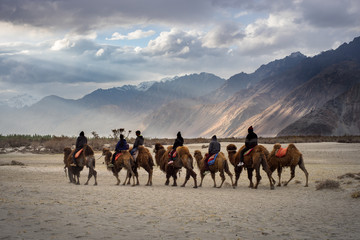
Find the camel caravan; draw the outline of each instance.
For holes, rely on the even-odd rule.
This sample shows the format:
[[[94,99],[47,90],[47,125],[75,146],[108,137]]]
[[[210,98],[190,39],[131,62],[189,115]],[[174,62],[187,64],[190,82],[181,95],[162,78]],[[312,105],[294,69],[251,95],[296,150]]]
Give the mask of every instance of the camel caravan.
[[[265,172],[269,181],[270,189],[274,189],[276,182],[271,174],[277,169],[278,177],[278,182],[277,186],[281,187],[281,175],[283,167],[289,167],[291,171],[291,178],[282,185],[286,186],[295,176],[295,169],[297,165],[304,172],[306,179],[305,187],[308,187],[308,173],[305,167],[303,156],[294,144],[289,144],[286,148],[282,148],[280,144],[275,144],[270,154],[264,146],[257,144],[257,135],[253,132],[253,128],[249,127],[247,136],[244,145],[238,149],[234,144],[230,144],[226,147],[227,157],[221,150],[221,146],[217,139],[216,135],[213,136],[209,145],[207,153],[203,156],[200,150],[195,150],[193,156],[187,147],[183,145],[184,141],[179,131],[173,145],[165,147],[161,143],[156,143],[153,150],[155,157],[155,164],[152,155],[149,149],[143,146],[144,139],[140,131],[136,131],[136,138],[132,147],[126,142],[126,138],[120,133],[120,139],[115,148],[115,152],[111,152],[109,148],[103,148],[102,155],[105,159],[107,170],[111,172],[116,179],[116,186],[121,183],[119,174],[122,169],[126,169],[126,177],[123,185],[128,184],[134,186],[139,185],[138,169],[143,168],[148,174],[148,180],[145,186],[152,186],[153,169],[156,164],[166,177],[165,185],[169,185],[172,178],[172,186],[177,186],[177,176],[183,167],[186,172],[185,180],[181,187],[185,187],[189,179],[193,178],[194,184],[193,188],[202,187],[203,179],[209,172],[213,181],[213,187],[221,188],[226,180],[225,172],[230,179],[232,188],[237,187],[240,176],[243,169],[247,171],[248,178],[250,183],[249,188],[257,189],[261,179],[261,169]],[[93,175],[95,180],[94,185],[97,185],[97,173],[95,169],[95,161],[94,152],[88,144],[83,132],[81,132],[76,142],[76,147],[73,151],[68,147],[64,149],[64,168],[71,183],[80,185],[80,173],[85,166],[89,169],[88,178],[85,184],[86,186],[89,182]],[[197,175],[194,170],[194,157],[200,173],[200,185],[197,184]],[[220,185],[216,184],[215,176],[218,171],[221,179]],[[229,161],[234,168],[235,180],[230,170]],[[253,175],[255,169],[256,183],[253,182]]]

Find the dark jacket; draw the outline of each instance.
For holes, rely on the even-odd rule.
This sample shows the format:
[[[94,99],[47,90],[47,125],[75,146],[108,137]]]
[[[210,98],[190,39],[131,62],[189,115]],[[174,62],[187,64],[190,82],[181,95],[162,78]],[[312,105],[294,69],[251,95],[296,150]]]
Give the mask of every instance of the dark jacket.
[[[256,147],[254,146],[258,145],[258,139],[257,135],[252,131],[254,130],[248,130],[248,135],[246,136],[245,143],[246,148],[250,149],[251,148]]]
[[[217,153],[220,152],[221,148],[221,146],[219,142],[217,141],[217,137],[214,135],[212,138],[212,139],[209,145],[208,151],[209,155],[212,155]]]
[[[85,144],[87,144],[87,138],[85,136],[81,136],[81,135],[77,138],[76,145],[76,149],[77,151],[84,147]]]
[[[139,148],[137,147],[140,146],[144,144],[144,139],[142,135],[139,135],[135,140],[134,144],[133,145],[133,149],[135,148]]]
[[[180,146],[183,146],[184,141],[182,137],[180,132],[178,132],[177,137],[175,140],[174,144],[173,145],[173,149],[175,149]]]
[[[127,147],[127,143],[125,139],[120,139],[117,144],[115,150],[116,152],[120,152],[121,150],[125,150],[129,149]]]

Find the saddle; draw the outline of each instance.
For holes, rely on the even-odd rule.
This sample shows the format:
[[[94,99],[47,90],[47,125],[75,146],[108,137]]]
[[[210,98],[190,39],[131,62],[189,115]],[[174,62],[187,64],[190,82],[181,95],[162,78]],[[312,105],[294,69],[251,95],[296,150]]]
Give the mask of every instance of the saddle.
[[[275,155],[276,157],[280,158],[285,156],[287,152],[287,148],[284,148],[280,147],[280,149],[278,149]]]
[[[177,155],[176,149],[175,151],[170,151],[169,154],[170,159],[176,159]]]
[[[244,153],[244,156],[246,156],[250,154],[254,148],[252,148],[248,150]]]
[[[218,153],[217,153],[215,154],[214,154],[211,156],[210,157],[208,160],[207,164],[209,165],[207,166],[210,166],[214,164],[217,156],[218,156]]]
[[[75,159],[79,157],[83,151],[83,148],[79,150],[75,155]]]
[[[123,154],[120,152],[116,154],[115,157],[115,161],[117,161],[117,159]]]

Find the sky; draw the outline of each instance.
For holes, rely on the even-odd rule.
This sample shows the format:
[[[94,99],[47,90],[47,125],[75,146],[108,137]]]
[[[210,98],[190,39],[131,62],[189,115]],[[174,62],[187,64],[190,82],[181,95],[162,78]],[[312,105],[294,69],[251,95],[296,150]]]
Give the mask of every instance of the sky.
[[[0,0],[0,102],[13,97],[26,94],[38,99],[50,95],[57,95],[64,98],[77,99],[99,88],[104,89],[148,81],[160,81],[161,79],[195,73],[208,72],[226,79],[240,72],[252,73],[262,65],[274,60],[283,58],[298,51],[310,57],[330,49],[334,49],[360,35],[360,0],[354,0],[171,0]]]

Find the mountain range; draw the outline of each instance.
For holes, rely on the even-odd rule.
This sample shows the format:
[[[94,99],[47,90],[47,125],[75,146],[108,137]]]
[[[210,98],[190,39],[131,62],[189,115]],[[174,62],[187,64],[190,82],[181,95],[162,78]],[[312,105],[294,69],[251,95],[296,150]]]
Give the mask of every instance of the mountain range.
[[[254,72],[249,74],[242,72],[233,76],[226,80],[209,73],[191,74],[157,82],[146,82],[139,85],[127,85],[106,89],[98,89],[77,100],[67,99],[56,96],[48,96],[30,106],[16,108],[0,105],[0,109],[7,117],[0,120],[1,134],[18,133],[28,133],[66,135],[73,135],[82,130],[89,132],[94,131],[102,135],[110,134],[113,128],[124,128],[130,130],[140,129],[147,137],[174,137],[179,130],[186,137],[210,137],[215,134],[221,137],[241,137],[246,135],[248,126],[252,125],[259,136],[308,135],[360,135],[359,97],[360,71],[360,36],[352,41],[344,44],[334,50],[329,50],[312,57],[307,57],[299,52],[261,66]]]

